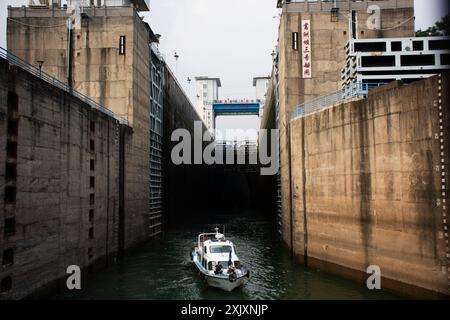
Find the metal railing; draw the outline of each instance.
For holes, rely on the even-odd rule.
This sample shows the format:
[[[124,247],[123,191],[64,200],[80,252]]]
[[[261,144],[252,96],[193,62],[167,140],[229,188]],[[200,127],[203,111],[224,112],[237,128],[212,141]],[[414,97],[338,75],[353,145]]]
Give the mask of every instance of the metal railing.
[[[247,150],[257,150],[258,146],[258,141],[256,140],[243,140],[239,141],[233,140],[219,140],[215,141],[215,146],[219,147],[231,149],[235,149],[244,148]]]
[[[6,59],[10,64],[18,67],[31,74],[56,87],[66,92],[80,100],[85,103],[105,114],[114,118],[122,124],[129,125],[128,120],[115,114],[110,110],[99,104],[90,98],[86,96],[75,90],[66,84],[42,71],[38,68],[21,59],[0,46],[0,57]]]
[[[326,108],[332,106],[337,103],[341,103],[354,98],[364,98],[368,96],[368,92],[372,89],[380,86],[386,83],[376,83],[372,84],[364,83],[354,83],[339,90],[319,97],[312,100],[299,105],[295,109],[291,114],[290,119],[292,120],[314,112],[316,112]]]

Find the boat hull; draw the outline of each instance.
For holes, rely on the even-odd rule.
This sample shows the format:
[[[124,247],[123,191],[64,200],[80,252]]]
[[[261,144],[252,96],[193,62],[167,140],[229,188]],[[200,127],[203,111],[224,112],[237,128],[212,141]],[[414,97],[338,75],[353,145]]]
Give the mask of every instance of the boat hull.
[[[245,284],[247,278],[245,276],[239,278],[234,281],[233,282],[228,279],[215,277],[213,276],[205,275],[205,279],[208,285],[217,288],[221,289],[225,291],[230,292]]]
[[[197,270],[201,276],[206,282],[209,286],[217,288],[225,291],[230,292],[245,284],[248,279],[248,271],[236,278],[231,281],[228,276],[222,275],[214,275],[209,273],[201,264],[198,259],[197,253],[195,251],[191,253],[192,259]]]

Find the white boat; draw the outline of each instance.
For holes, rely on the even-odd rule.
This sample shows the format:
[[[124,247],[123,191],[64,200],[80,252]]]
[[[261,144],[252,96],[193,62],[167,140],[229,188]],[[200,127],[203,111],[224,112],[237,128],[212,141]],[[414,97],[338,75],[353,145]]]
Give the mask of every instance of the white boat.
[[[245,284],[249,277],[250,273],[241,263],[236,253],[235,248],[232,242],[226,239],[224,233],[219,233],[217,228],[215,228],[215,233],[205,233],[199,234],[197,244],[191,253],[191,259],[202,278],[210,286],[218,288],[230,292],[239,287]]]

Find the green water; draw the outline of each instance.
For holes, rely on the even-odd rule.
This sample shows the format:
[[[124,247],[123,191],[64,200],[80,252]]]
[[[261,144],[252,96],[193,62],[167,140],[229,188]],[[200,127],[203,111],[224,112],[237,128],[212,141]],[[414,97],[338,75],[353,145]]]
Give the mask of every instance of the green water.
[[[248,215],[239,217],[235,215],[213,215],[210,219],[193,222],[182,221],[177,227],[167,231],[163,239],[156,243],[147,243],[128,251],[123,262],[82,279],[82,291],[56,293],[50,298],[77,299],[290,299],[395,299],[394,295],[384,291],[369,291],[365,286],[333,276],[314,269],[306,269],[291,262],[288,254],[279,240],[272,222],[257,215]],[[214,226],[226,223],[226,236],[234,242],[240,259],[251,271],[250,281],[243,287],[231,293],[224,292],[204,285],[195,271],[188,255],[200,232],[213,232]]]

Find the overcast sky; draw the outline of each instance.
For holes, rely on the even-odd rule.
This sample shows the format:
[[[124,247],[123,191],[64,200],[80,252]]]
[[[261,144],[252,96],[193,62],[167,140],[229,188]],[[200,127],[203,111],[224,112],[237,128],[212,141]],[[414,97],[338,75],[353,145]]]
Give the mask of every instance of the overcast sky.
[[[276,0],[151,0],[151,12],[145,14],[145,19],[156,33],[161,34],[160,49],[165,55],[167,62],[191,98],[195,103],[195,83],[188,84],[187,77],[192,79],[196,76],[212,76],[222,78],[222,87],[219,93],[221,98],[254,98],[255,92],[252,83],[253,76],[269,75],[271,70],[271,53],[276,43],[278,27]],[[446,13],[441,7],[449,0],[415,0],[416,29],[431,26]],[[8,5],[17,6],[26,4],[29,0],[0,0],[0,46],[6,47],[6,18]],[[241,117],[226,117],[226,120],[218,118],[218,127],[255,127],[258,123],[254,116],[252,120]],[[180,57],[176,65],[174,56],[176,51]]]

